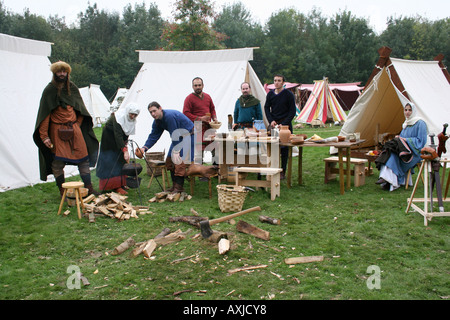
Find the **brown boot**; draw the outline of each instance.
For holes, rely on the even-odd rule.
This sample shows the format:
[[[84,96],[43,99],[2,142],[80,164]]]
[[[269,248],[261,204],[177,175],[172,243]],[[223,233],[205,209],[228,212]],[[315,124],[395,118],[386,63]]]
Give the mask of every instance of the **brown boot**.
[[[65,178],[64,175],[62,175],[60,176],[55,178],[56,183],[59,189],[60,195],[62,197],[64,193],[64,188],[62,188],[62,184],[65,182]]]
[[[92,184],[85,186],[88,190],[88,195],[94,194],[96,197],[100,195],[100,193],[93,188]]]
[[[172,189],[171,193],[179,193],[184,192],[184,188],[183,185],[182,185],[178,183],[174,183],[173,187],[173,191]]]

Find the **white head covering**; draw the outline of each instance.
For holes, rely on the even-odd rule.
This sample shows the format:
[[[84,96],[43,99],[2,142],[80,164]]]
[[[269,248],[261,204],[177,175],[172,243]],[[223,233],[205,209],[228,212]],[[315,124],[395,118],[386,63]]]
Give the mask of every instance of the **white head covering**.
[[[418,117],[417,114],[417,109],[415,105],[411,102],[407,102],[405,106],[406,108],[406,105],[410,105],[412,110],[411,116],[409,118],[405,119],[405,121],[402,125],[403,128],[406,128],[407,126],[411,126],[415,124],[418,120],[422,120],[422,118]]]
[[[132,135],[135,133],[135,127],[137,118],[131,119],[130,120],[129,113],[138,115],[140,112],[140,108],[134,103],[130,103],[124,108],[120,108],[115,114],[116,120],[122,128],[124,132],[127,136]]]

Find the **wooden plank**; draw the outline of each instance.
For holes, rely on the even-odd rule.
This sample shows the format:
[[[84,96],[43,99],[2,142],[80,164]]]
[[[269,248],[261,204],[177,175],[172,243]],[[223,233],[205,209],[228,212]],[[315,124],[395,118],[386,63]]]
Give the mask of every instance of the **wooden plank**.
[[[350,158],[350,162],[353,164],[359,164],[364,163],[364,164],[368,162],[368,160],[366,159],[354,158]],[[335,156],[331,157],[330,157],[323,159],[323,161],[328,162],[339,162],[339,158]],[[346,162],[347,160],[347,158],[345,157],[343,157],[343,161]]]
[[[249,234],[261,239],[266,240],[270,240],[270,233],[266,231],[252,225],[242,220],[241,220],[237,223],[236,228],[237,230],[243,233]]]
[[[302,257],[286,258],[285,261],[286,264],[296,264],[303,263],[318,262],[323,261],[324,257],[322,256],[305,256],[307,257]]]
[[[267,174],[269,175],[278,173],[282,171],[282,169],[278,168],[274,168],[254,167],[236,167],[232,169],[234,170],[233,171],[237,172],[256,173]]]

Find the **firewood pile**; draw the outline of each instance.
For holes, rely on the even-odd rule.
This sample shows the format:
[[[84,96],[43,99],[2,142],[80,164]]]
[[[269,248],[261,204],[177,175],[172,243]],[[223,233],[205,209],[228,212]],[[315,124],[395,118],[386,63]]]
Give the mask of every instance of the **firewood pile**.
[[[150,203],[154,203],[155,202],[159,203],[167,201],[172,202],[182,202],[186,200],[191,200],[192,198],[193,197],[185,192],[173,193],[166,191],[156,193],[154,197],[147,201]]]
[[[137,219],[141,214],[153,214],[146,206],[134,206],[130,203],[126,201],[128,197],[114,192],[102,194],[95,198],[95,196],[84,200],[85,212],[89,217],[89,222],[94,222],[96,216],[106,216],[121,221],[133,218]]]

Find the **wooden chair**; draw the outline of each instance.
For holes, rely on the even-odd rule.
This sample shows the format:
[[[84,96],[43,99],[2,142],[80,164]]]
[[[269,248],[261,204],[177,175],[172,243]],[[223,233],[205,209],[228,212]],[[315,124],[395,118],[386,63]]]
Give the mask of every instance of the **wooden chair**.
[[[60,215],[64,201],[65,201],[68,189],[74,189],[75,194],[76,198],[76,203],[78,215],[78,218],[81,219],[81,217],[80,204],[83,209],[85,209],[83,199],[81,195],[81,188],[85,186],[83,182],[67,182],[62,184],[62,187],[64,190],[63,196],[62,196],[58,212],[58,215]]]

